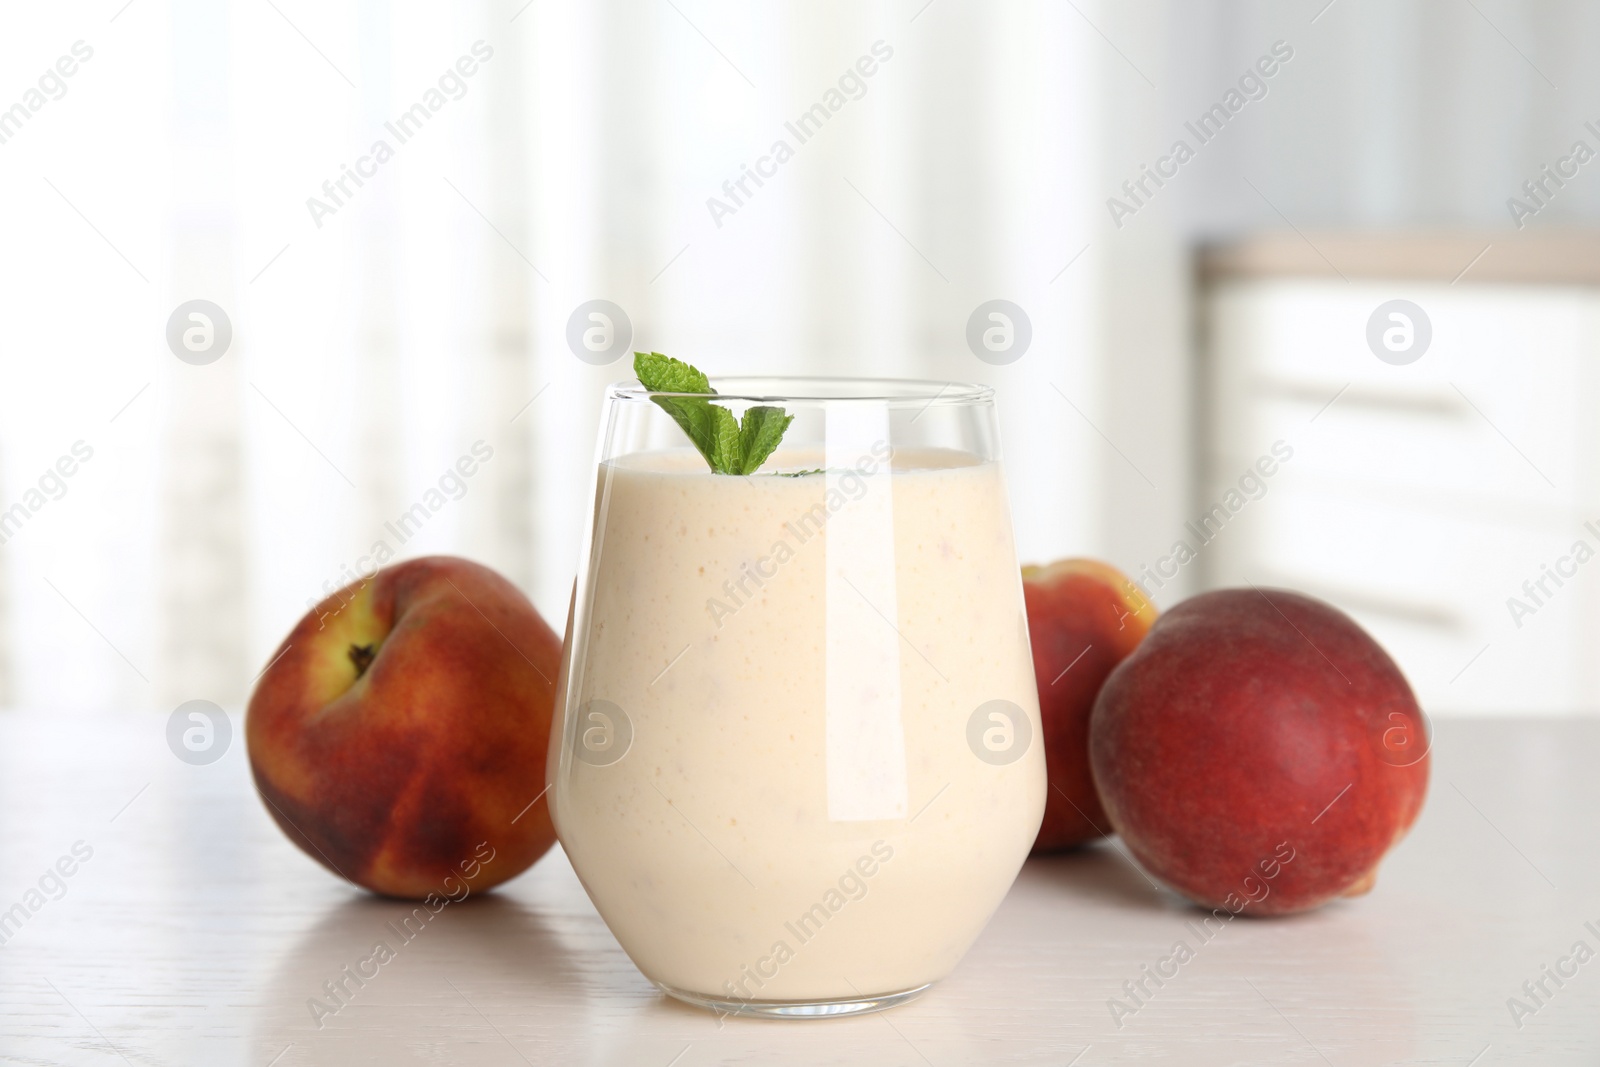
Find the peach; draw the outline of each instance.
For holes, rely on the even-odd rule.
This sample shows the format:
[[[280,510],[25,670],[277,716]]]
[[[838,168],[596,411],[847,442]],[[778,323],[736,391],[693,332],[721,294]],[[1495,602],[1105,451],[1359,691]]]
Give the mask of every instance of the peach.
[[[1324,602],[1291,592],[1252,588],[1218,590],[1189,599],[1163,615],[1137,650],[1111,673],[1091,716],[1089,751],[1094,778],[1111,821],[1132,854],[1152,875],[1201,905],[1264,915],[1298,912],[1371,889],[1379,862],[1407,831],[1420,810],[1428,780],[1427,724],[1402,673],[1383,649],[1350,618]]]
[[[245,726],[248,754],[256,786],[275,822],[307,854],[348,880],[380,894],[414,899],[484,890],[524,871],[556,840],[542,791],[561,642],[522,593],[496,572],[468,560],[438,556],[405,561],[336,592],[304,617],[285,639],[251,694]]]
[[[1088,755],[1089,717],[1098,692],[1111,670],[1135,649],[1156,618],[1156,610],[1129,578],[1107,563],[1078,558],[1062,560],[1045,567],[1025,566],[1021,571],[1040,706],[1049,787],[1043,821],[1033,849],[1035,853],[1064,849],[1103,836],[1110,826],[1091,777]]]

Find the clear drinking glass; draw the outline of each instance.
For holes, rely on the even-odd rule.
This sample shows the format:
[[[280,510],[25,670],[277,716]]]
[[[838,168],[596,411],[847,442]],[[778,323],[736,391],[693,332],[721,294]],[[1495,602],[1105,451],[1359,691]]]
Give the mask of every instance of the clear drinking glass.
[[[1011,886],[1039,828],[1047,785],[1024,603],[998,449],[992,390],[975,385],[893,380],[714,379],[715,401],[738,415],[755,405],[779,406],[795,417],[778,449],[755,474],[715,474],[672,417],[635,381],[610,387],[602,420],[591,531],[580,567],[549,755],[552,815],[565,851],[603,919],[643,974],[676,998],[727,1012],[807,1017],[873,1010],[908,1000],[953,970]]]

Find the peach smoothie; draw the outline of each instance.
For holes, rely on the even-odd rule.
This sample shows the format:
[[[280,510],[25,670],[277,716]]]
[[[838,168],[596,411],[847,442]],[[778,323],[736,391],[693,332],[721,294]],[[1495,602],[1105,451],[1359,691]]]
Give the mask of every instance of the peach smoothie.
[[[955,450],[834,447],[779,449],[759,474],[714,474],[691,448],[637,452],[600,464],[593,543],[558,693],[550,759],[551,809],[564,848],[599,912],[644,975],[673,993],[725,1003],[834,1001],[918,989],[947,975],[975,940],[1014,880],[1040,825],[1046,786],[1035,683],[1005,487],[998,464]]]

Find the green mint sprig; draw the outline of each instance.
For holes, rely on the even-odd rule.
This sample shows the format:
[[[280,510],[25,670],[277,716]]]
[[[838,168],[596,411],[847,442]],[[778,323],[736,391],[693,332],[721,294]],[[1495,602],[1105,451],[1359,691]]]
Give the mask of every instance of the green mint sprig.
[[[755,473],[775,449],[794,418],[780,407],[757,406],[747,409],[741,422],[728,408],[692,396],[655,397],[651,398],[679,424],[715,473],[741,475]],[[691,365],[658,353],[635,352],[634,370],[641,384],[650,392],[716,395],[706,375]]]

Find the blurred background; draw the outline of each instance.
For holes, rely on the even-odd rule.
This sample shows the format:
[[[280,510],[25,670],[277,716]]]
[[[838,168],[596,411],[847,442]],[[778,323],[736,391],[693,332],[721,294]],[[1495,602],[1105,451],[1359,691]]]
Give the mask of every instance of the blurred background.
[[[1578,714],[1598,708],[1600,497],[1593,424],[1600,275],[1600,70],[1590,59],[1600,8],[1573,0],[975,3],[961,0],[743,5],[684,0],[309,4],[301,0],[108,0],[85,5],[13,5],[0,14],[0,704],[53,709],[170,708],[192,698],[238,707],[284,633],[314,600],[387,556],[460,552],[504,571],[560,630],[582,534],[602,387],[631,373],[625,349],[658,349],[719,373],[895,375],[989,382],[997,389],[1019,547],[1025,560],[1098,555],[1135,576],[1162,608],[1211,585],[1298,587],[1348,609],[1392,650],[1433,714]],[[969,324],[1009,328],[1009,348],[969,346]],[[490,456],[466,479],[449,471],[473,450]]]

